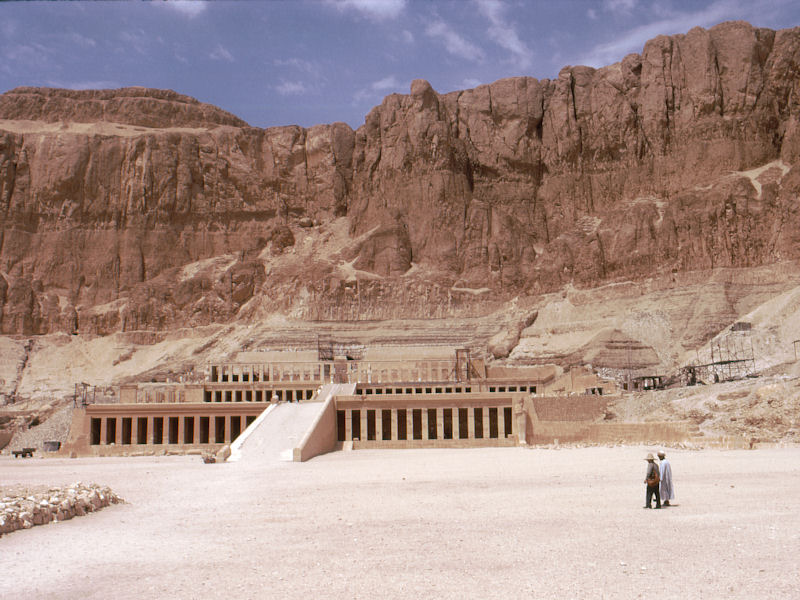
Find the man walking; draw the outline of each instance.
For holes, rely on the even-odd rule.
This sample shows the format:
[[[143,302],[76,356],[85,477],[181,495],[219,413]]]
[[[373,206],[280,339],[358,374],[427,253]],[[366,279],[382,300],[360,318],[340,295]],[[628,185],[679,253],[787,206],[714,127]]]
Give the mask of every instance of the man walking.
[[[659,451],[658,454],[659,460],[660,490],[660,498],[663,503],[663,506],[670,506],[670,500],[674,499],[674,490],[670,462],[666,459],[664,451]]]
[[[660,477],[659,466],[655,464],[653,454],[649,452],[645,460],[648,462],[645,481],[647,486],[646,491],[646,504],[644,508],[648,509],[652,508],[651,503],[653,496],[655,496],[656,505],[655,509],[661,509],[661,503],[659,491],[659,481]]]

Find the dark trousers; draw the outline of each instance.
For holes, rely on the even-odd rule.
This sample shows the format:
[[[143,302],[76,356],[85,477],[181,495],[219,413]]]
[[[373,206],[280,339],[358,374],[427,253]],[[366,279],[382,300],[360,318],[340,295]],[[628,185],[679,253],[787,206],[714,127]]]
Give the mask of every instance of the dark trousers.
[[[651,508],[651,500],[653,496],[655,496],[656,508],[660,508],[661,506],[660,494],[658,485],[652,486],[648,485],[646,493],[646,508]]]

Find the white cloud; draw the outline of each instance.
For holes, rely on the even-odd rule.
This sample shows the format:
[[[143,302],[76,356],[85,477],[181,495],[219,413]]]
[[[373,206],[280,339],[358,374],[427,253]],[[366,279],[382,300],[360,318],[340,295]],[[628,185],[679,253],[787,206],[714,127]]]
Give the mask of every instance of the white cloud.
[[[613,41],[595,46],[576,63],[597,67],[601,67],[619,61],[627,54],[635,52],[641,52],[645,43],[649,40],[661,34],[669,35],[686,32],[695,26],[708,27],[724,20],[741,17],[744,9],[735,1],[723,0],[712,4],[700,11],[689,13],[678,13],[668,18],[637,27],[624,34],[617,36]]]
[[[340,11],[353,10],[368,18],[375,20],[385,20],[397,18],[405,8],[406,4],[406,0],[328,0],[328,3],[337,7]]]
[[[463,84],[464,88],[469,89],[477,87],[483,83],[479,80],[474,78],[467,78],[462,81],[462,86]]]
[[[232,54],[224,47],[220,44],[217,44],[216,48],[209,54],[209,58],[216,60],[225,60],[229,62],[234,62],[234,58]]]
[[[637,4],[637,0],[603,0],[603,8],[606,12],[619,13],[630,13]]]
[[[143,55],[147,53],[151,43],[150,39],[144,30],[140,29],[138,30],[120,32],[120,39],[127,45],[132,48],[138,53]]]
[[[596,11],[592,8],[587,9],[587,17],[592,20],[596,20],[598,16]]]
[[[167,0],[162,5],[186,17],[193,18],[203,13],[208,8],[208,3],[203,0]]]
[[[441,41],[444,45],[447,52],[452,55],[462,59],[477,62],[484,61],[485,55],[482,49],[468,41],[456,32],[447,24],[441,20],[437,20],[426,27],[425,33],[430,37]]]
[[[414,36],[411,32],[407,30],[403,30],[402,35],[401,33],[402,39],[403,41],[408,44],[413,44],[415,40]]]
[[[519,67],[524,69],[530,67],[532,60],[531,51],[519,37],[514,26],[505,21],[505,6],[498,0],[476,0],[479,10],[489,21],[488,36],[497,44],[511,53]]]
[[[367,102],[374,103],[378,103],[389,93],[403,93],[399,90],[410,88],[410,82],[400,82],[393,74],[382,79],[373,82],[367,86],[356,91],[353,96],[353,101],[354,105],[359,105]]]
[[[93,39],[74,32],[69,35],[69,39],[73,41],[76,44],[88,48],[92,48],[96,46],[96,41]]]
[[[36,68],[43,68],[49,65],[54,57],[54,51],[50,48],[38,43],[34,42],[30,44],[11,44],[2,49],[2,62],[19,67]]]
[[[279,85],[275,86],[275,90],[280,94],[284,96],[295,95],[301,95],[308,92],[308,88],[304,83],[297,81],[282,81]]]
[[[299,71],[315,75],[319,73],[320,69],[316,63],[299,58],[293,57],[294,58],[282,59],[275,59],[273,62],[274,66],[290,68]]]
[[[376,91],[384,91],[401,87],[400,83],[398,82],[396,78],[392,75],[372,83],[371,88]]]

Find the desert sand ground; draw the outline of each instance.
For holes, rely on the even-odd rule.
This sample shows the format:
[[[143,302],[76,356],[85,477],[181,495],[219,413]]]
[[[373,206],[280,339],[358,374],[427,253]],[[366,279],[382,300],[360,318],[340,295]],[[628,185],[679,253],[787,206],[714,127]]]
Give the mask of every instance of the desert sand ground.
[[[416,598],[800,598],[800,517],[796,505],[800,486],[800,447],[727,451],[668,450],[675,476],[678,505],[660,511],[643,510],[646,447],[565,449],[369,450],[331,453],[301,464],[274,460],[205,465],[196,457],[0,460],[0,487],[50,485],[81,481],[108,484],[128,502],[81,518],[13,533],[0,538],[0,598]]]

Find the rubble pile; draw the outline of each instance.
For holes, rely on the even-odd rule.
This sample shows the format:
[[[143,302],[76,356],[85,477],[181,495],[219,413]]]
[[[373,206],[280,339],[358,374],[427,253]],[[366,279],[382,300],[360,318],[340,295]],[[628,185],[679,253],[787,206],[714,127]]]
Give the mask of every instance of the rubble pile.
[[[92,484],[87,485],[77,482],[65,487],[53,487],[46,491],[25,496],[3,497],[0,501],[0,535],[20,529],[28,529],[34,526],[67,520],[77,516],[82,516],[110,505],[125,502],[122,498],[116,495],[109,487]]]

